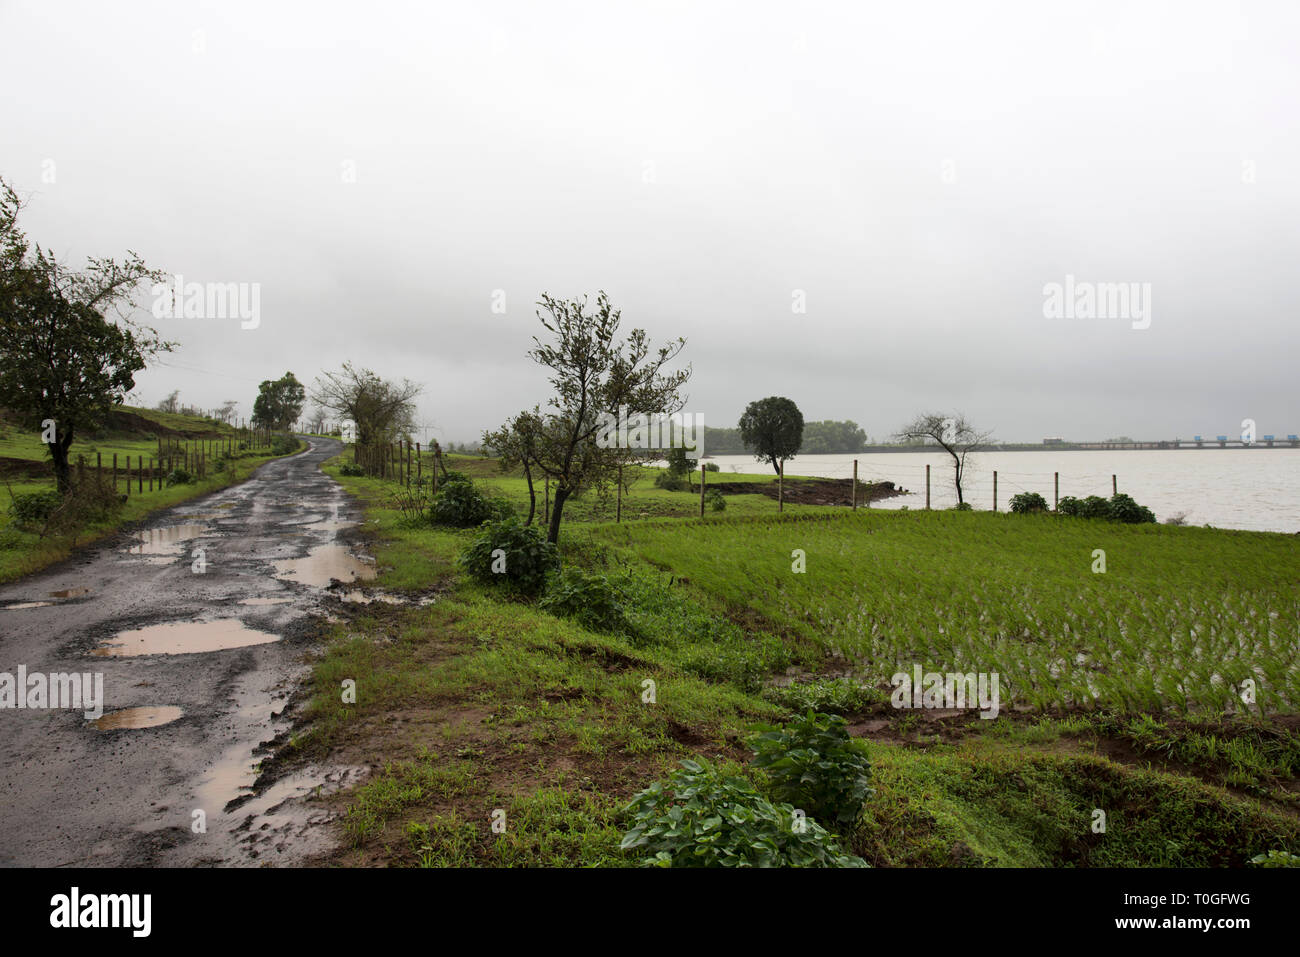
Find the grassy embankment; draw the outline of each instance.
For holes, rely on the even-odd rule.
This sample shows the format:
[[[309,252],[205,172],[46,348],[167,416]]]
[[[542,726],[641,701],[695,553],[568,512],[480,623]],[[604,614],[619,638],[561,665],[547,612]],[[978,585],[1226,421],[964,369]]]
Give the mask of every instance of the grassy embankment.
[[[697,519],[698,497],[637,484],[624,517],[655,516],[614,525],[599,501],[574,503],[562,536],[565,563],[608,574],[628,595],[626,634],[599,634],[460,577],[452,562],[474,533],[406,526],[390,506],[391,482],[341,476],[342,484],[365,501],[384,590],[440,594],[427,608],[367,605],[336,626],[317,668],[306,729],[285,753],[297,757],[379,765],[367,784],[332,799],[344,810],[343,864],[465,865],[626,864],[618,849],[621,805],[685,756],[702,755],[744,765],[747,727],[815,705],[846,714],[854,733],[870,739],[875,792],[848,844],[874,865],[1233,866],[1269,849],[1300,851],[1300,739],[1293,731],[1297,681],[1297,541],[1280,535],[984,513],[859,511],[793,506],[782,518],[762,495],[729,497],[724,515]],[[888,701],[890,676],[917,663],[927,670],[999,672],[1002,710],[996,721],[962,713],[895,710]],[[454,465],[525,507],[522,480],[497,477],[494,464],[462,458]],[[1257,704],[1246,708],[1232,689],[1249,676],[1257,682]],[[358,703],[342,705],[338,689],[345,677],[357,680]],[[506,811],[506,833],[493,834],[489,816]],[[1093,573],[1094,549],[1106,550],[1107,571]],[[656,703],[642,703],[645,679],[656,682]],[[805,551],[806,573],[792,572],[794,549]],[[1108,816],[1105,834],[1092,831],[1096,809]]]
[[[0,472],[5,488],[0,501],[0,582],[11,581],[67,558],[76,548],[96,541],[159,510],[246,479],[254,468],[276,456],[268,447],[240,450],[223,472],[210,472],[203,479],[166,488],[156,481],[152,491],[146,474],[143,493],[136,490],[134,466],[140,456],[157,455],[159,437],[192,443],[238,437],[236,429],[196,417],[123,406],[114,416],[111,426],[101,434],[78,438],[70,450],[70,460],[75,464],[81,455],[92,468],[100,455],[106,471],[115,453],[124,472],[128,455],[133,463],[131,494],[119,510],[109,518],[93,522],[68,533],[41,535],[15,527],[9,508],[13,496],[55,489],[48,451],[37,435],[0,421]],[[124,477],[119,477],[119,489],[124,489]]]

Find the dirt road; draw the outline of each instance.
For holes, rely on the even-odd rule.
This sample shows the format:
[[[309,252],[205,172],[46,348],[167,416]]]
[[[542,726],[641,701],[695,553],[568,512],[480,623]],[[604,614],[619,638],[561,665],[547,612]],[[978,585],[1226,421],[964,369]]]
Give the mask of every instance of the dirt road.
[[[341,539],[361,513],[318,465],[341,449],[338,441],[311,439],[309,451],[264,465],[251,480],[158,514],[141,531],[88,551],[47,572],[0,587],[0,675],[67,673],[102,674],[104,718],[89,720],[80,708],[0,709],[0,865],[92,866],[293,863],[320,849],[327,837],[308,796],[316,786],[347,783],[345,769],[311,769],[250,798],[260,743],[269,741],[288,724],[278,717],[304,672],[313,616],[328,612],[330,578],[353,582],[374,573]]]

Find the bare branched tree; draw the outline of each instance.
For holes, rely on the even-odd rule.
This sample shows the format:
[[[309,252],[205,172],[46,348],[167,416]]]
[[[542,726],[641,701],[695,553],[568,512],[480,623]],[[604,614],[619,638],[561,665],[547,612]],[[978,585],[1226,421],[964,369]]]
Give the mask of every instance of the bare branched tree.
[[[918,416],[910,423],[894,434],[897,439],[905,441],[920,441],[931,440],[949,454],[953,460],[955,486],[959,504],[964,502],[962,483],[969,455],[989,443],[991,432],[979,432],[960,414],[953,416],[937,413],[926,413]]]

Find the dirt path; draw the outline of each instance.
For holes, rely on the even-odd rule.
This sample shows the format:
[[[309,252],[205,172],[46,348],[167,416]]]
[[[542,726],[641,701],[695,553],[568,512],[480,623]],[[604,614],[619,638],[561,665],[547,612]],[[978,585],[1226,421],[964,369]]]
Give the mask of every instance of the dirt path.
[[[111,866],[223,863],[293,863],[322,848],[326,830],[307,797],[320,784],[328,788],[348,782],[346,769],[310,769],[250,798],[259,743],[268,742],[289,724],[278,717],[305,670],[313,615],[326,612],[330,577],[348,581],[372,571],[353,557],[340,536],[362,519],[359,509],[317,465],[342,449],[338,441],[311,438],[309,451],[264,465],[249,481],[156,514],[143,530],[78,555],[65,564],[0,588],[0,674],[102,673],[104,724],[126,723],[128,727],[102,730],[79,709],[0,709],[0,864]],[[162,711],[112,713],[137,707]]]

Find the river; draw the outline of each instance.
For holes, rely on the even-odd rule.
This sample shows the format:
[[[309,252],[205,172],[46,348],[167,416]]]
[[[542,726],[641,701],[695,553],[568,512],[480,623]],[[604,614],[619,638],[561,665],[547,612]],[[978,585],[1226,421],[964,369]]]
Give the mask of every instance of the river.
[[[1011,496],[1021,491],[1036,491],[1053,502],[1053,473],[1060,473],[1060,496],[1111,495],[1113,474],[1119,490],[1152,509],[1160,521],[1183,512],[1188,524],[1261,531],[1300,532],[1300,449],[1224,449],[983,452],[969,457],[963,484],[964,497],[976,510],[993,508],[993,471],[998,471],[998,509],[1007,510]],[[889,480],[913,493],[876,503],[875,508],[925,508],[925,465],[931,465],[931,499],[934,509],[956,505],[951,458],[943,453],[914,452],[798,456],[786,463],[787,475],[851,478],[856,456],[861,481]],[[760,473],[769,468],[744,455],[724,455],[707,460],[718,463],[722,473]]]

